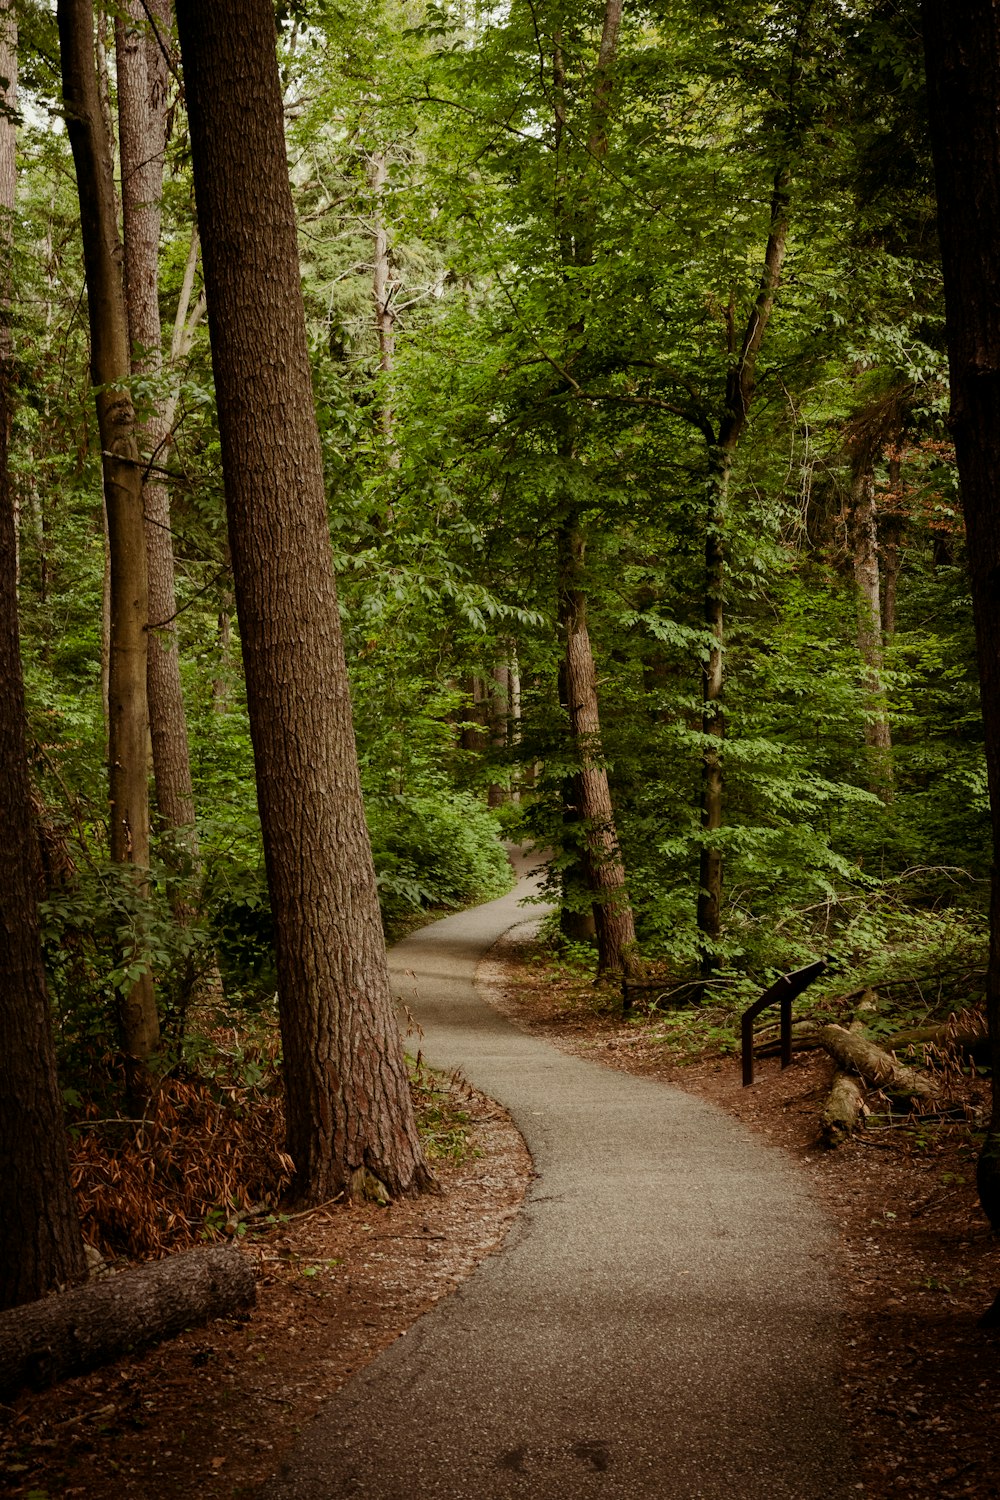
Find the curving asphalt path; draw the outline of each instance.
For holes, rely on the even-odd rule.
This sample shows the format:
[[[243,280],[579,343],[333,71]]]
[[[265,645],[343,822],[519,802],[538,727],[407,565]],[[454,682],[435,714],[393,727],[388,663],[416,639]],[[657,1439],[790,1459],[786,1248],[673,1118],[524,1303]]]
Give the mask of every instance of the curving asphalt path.
[[[520,901],[532,888],[524,879],[509,896],[426,927],[392,951],[396,982],[424,1030],[423,1053],[435,1066],[459,1067],[478,1088],[506,1104],[527,1141],[538,1175],[502,1250],[335,1395],[304,1433],[286,1464],[261,1493],[274,1500],[588,1500],[696,1500],[841,1500],[848,1492],[846,1443],[839,1415],[836,1368],[837,1310],[831,1275],[832,1238],[792,1163],[714,1107],[669,1087],[577,1059],[517,1030],[475,995],[476,964],[502,933],[526,921]]]

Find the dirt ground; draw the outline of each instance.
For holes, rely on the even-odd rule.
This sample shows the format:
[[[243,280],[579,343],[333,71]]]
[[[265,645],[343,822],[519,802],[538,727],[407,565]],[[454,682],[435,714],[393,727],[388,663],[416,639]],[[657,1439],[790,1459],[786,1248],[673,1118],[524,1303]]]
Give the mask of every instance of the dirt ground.
[[[530,1157],[508,1116],[491,1101],[458,1084],[471,1150],[461,1165],[434,1164],[443,1193],[385,1206],[334,1207],[287,1220],[266,1234],[247,1236],[243,1247],[259,1266],[257,1305],[247,1313],[191,1330],[170,1343],[0,1409],[0,1494],[29,1500],[187,1500],[193,1494],[224,1500],[256,1493],[323,1401],[496,1249],[516,1214],[531,1174]]]
[[[443,1194],[383,1207],[331,1208],[287,1221],[243,1243],[260,1268],[257,1306],[246,1315],[192,1330],[170,1344],[0,1409],[0,1491],[18,1500],[178,1500],[197,1492],[223,1500],[250,1495],[264,1482],[319,1404],[499,1246],[530,1181],[531,1161],[507,1115],[471,1090],[464,1102],[472,1149],[460,1165],[438,1166]],[[712,1100],[793,1156],[839,1227],[846,1324],[843,1387],[856,1452],[857,1492],[866,1500],[929,1496],[950,1500],[1000,1496],[1000,1333],[975,1326],[1000,1284],[1000,1258],[975,1201],[973,1141],[962,1123],[901,1125],[874,1116],[861,1137],[831,1153],[816,1146],[817,1122],[831,1067],[814,1053],[798,1056],[786,1072],[765,1061],[751,1090],[741,1088],[737,1058],[720,1055],[680,1064],[641,1027],[596,1011],[590,984],[566,973],[556,978],[522,946],[500,944],[480,974],[492,1003],[555,1044],[615,1067],[662,1078]]]

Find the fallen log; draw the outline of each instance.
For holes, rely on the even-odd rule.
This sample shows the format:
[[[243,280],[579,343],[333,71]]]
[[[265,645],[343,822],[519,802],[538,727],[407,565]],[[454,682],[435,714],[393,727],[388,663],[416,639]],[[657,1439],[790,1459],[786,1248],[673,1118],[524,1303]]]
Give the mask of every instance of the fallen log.
[[[0,1313],[0,1400],[6,1401],[25,1388],[42,1389],[62,1379],[110,1363],[121,1356],[178,1334],[189,1326],[254,1303],[255,1273],[251,1260],[229,1246],[198,1249],[92,1280],[88,1284]]]
[[[862,1114],[864,1096],[862,1088],[855,1077],[848,1073],[838,1070],[835,1074],[827,1102],[821,1117],[821,1128],[820,1137],[824,1145],[832,1149],[843,1143],[856,1129]]]
[[[934,1025],[907,1029],[894,1034],[889,1040],[889,1044],[894,1051],[914,1046],[929,1045],[944,1047],[952,1047],[970,1054],[988,1043],[988,1032],[985,1017],[979,1010],[969,1010],[959,1015],[950,1017],[948,1021]]]
[[[819,1035],[823,1025],[810,1018],[792,1023],[791,1048],[793,1053],[820,1049],[823,1045]],[[864,1030],[864,1016],[878,1012],[877,994],[870,986],[855,993],[859,996],[856,1019],[852,1021],[850,1029],[855,1032]],[[772,1041],[764,1041],[756,1047],[756,1056],[764,1058],[780,1053],[780,1038]],[[766,1036],[770,1028],[762,1028],[761,1035]]]
[[[938,1096],[939,1086],[932,1078],[898,1062],[888,1053],[858,1033],[833,1024],[819,1028],[815,1035],[817,1042],[827,1050],[842,1071],[858,1074],[869,1083],[892,1098],[902,1100],[933,1100]]]
[[[821,1141],[830,1149],[836,1148],[854,1132],[864,1111],[864,1093],[856,1078],[852,1074],[838,1069],[834,1074],[830,1092],[821,1119]],[[859,1019],[854,1019],[849,1029],[849,1035],[864,1037],[864,1023]]]

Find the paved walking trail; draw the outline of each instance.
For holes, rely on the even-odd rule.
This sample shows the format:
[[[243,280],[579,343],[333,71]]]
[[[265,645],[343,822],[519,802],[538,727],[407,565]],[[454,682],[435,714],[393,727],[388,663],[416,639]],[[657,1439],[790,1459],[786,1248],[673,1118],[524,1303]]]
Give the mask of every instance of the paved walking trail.
[[[282,1471],[261,1492],[270,1500],[589,1500],[696,1500],[841,1500],[848,1492],[846,1445],[838,1414],[835,1367],[836,1307],[830,1272],[832,1238],[793,1164],[722,1112],[671,1087],[581,1061],[517,1030],[475,995],[476,963],[499,936],[531,915],[518,903],[530,888],[523,882],[507,897],[426,927],[393,950],[396,981],[424,1030],[423,1053],[435,1066],[460,1066],[472,1083],[509,1107],[527,1142],[539,1175],[502,1250],[346,1385],[307,1428]]]

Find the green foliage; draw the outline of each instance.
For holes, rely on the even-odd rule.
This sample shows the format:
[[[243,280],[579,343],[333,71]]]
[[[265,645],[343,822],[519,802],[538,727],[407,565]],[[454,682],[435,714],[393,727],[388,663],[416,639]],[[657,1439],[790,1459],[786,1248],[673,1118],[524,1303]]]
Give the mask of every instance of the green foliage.
[[[502,895],[511,885],[510,866],[498,841],[495,820],[470,793],[441,793],[412,797],[370,801],[368,811],[369,823],[384,920],[390,927],[408,912],[431,907],[456,908]]]
[[[227,1003],[243,1009],[258,1010],[272,1002],[278,989],[274,927],[264,868],[240,866],[228,860],[216,862],[211,875],[212,901],[207,914]]]
[[[161,867],[144,889],[132,868],[104,863],[91,865],[50,893],[41,904],[42,937],[55,1023],[57,1050],[66,1076],[99,1092],[109,1084],[118,1050],[118,1014],[121,1000],[142,973],[150,970],[156,978],[167,1048],[179,1041],[193,985],[212,962],[208,929],[203,923],[178,924],[168,897],[176,873]]]
[[[571,911],[591,904],[578,872],[586,829],[570,815],[581,758],[559,698],[559,534],[571,515],[587,540],[582,583],[597,668],[605,763],[642,949],[683,981],[702,957],[695,917],[699,856],[708,836],[724,849],[726,878],[719,984],[733,1006],[776,972],[834,951],[849,982],[976,969],[991,851],[971,612],[963,572],[960,502],[947,429],[942,307],[915,7],[704,3],[626,10],[598,148],[591,139],[601,7],[554,0],[477,11],[309,2],[282,7],[280,36],[311,353],[358,750],[386,926],[498,894],[510,879],[497,828],[555,851],[549,890]],[[116,999],[138,964],[154,968],[170,1047],[179,1048],[192,981],[217,956],[229,1002],[245,1016],[270,1006],[276,978],[223,505],[219,438],[204,327],[180,371],[170,473],[181,660],[204,871],[193,923],[177,923],[175,895],[194,873],[162,837],[147,893],[106,869],[106,766],[101,687],[104,544],[77,221],[64,133],[41,127],[54,95],[51,14],[24,5],[25,79],[32,103],[21,132],[14,274],[19,396],[11,458],[20,514],[21,620],[35,776],[43,802],[66,823],[74,875],[54,882],[45,910],[46,947],[68,1086],[114,1051]],[[700,820],[706,523],[712,460],[739,336],[758,294],[776,172],[787,168],[790,236],[775,311],[760,355],[754,404],[732,468],[725,518],[725,827],[706,836]],[[864,738],[874,711],[860,652],[852,512],[852,444],[864,419],[895,400],[901,420],[872,465],[884,599],[892,566],[896,622],[886,633],[879,688],[892,733],[892,799],[876,784]],[[173,319],[192,232],[188,144],[179,101],[169,152],[160,285],[166,327]],[[387,234],[395,351],[385,358],[371,312],[374,219]],[[492,708],[488,690],[498,666],[516,668],[520,701]],[[522,796],[492,814],[482,804],[515,786]]]
[[[458,1074],[446,1077],[427,1068],[419,1057],[415,1060],[408,1057],[409,1081],[421,1140],[428,1160],[456,1165],[479,1153],[471,1144],[469,1129],[470,1116],[462,1095],[467,1086]]]

